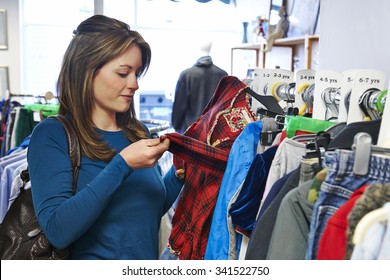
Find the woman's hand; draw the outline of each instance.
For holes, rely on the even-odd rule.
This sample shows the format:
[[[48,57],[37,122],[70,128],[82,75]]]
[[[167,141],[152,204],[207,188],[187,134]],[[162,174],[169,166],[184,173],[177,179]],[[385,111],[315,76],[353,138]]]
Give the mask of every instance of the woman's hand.
[[[143,139],[136,142],[130,145],[124,149],[119,153],[124,159],[129,166],[133,169],[137,169],[153,167],[163,154],[164,152],[168,150],[170,144],[170,140],[165,138],[163,142],[158,138],[154,139]]]

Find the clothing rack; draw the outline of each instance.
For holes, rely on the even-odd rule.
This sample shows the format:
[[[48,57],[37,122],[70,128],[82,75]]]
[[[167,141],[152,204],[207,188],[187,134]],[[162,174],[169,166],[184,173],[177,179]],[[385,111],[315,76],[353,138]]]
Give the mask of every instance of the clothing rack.
[[[8,93],[7,97],[10,98],[24,97],[39,98],[43,98],[47,101],[48,100],[50,100],[54,98],[58,98],[58,96],[54,96],[54,94],[50,91],[48,91],[44,94],[46,95],[38,95],[24,94],[8,92]]]
[[[171,126],[169,121],[157,120],[140,120],[149,127],[149,129],[152,134],[155,133],[161,132],[165,130],[168,130]]]

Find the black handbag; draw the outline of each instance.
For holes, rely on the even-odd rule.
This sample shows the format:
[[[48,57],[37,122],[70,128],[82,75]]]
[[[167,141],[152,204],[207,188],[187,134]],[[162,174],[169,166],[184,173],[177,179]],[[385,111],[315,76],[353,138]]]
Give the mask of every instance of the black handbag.
[[[31,188],[25,189],[24,187],[29,180],[28,169],[21,171],[20,176],[23,182],[20,193],[8,210],[0,227],[0,255],[2,260],[61,260],[69,258],[69,248],[57,249],[52,246],[40,228],[34,211],[32,199]],[[75,193],[77,188],[77,180],[81,159],[79,143],[75,129],[71,122],[65,117],[61,115],[50,116],[59,120],[64,126],[66,134],[68,146],[68,150],[71,160],[73,171],[73,193]]]

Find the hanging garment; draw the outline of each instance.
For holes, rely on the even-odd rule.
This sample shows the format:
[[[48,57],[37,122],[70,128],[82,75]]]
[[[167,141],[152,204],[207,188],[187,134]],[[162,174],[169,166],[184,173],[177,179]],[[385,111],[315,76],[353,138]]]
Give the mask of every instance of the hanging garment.
[[[348,200],[354,191],[366,184],[385,182],[390,182],[390,159],[374,155],[370,156],[370,167],[367,175],[363,176],[353,174],[353,168],[355,157],[355,152],[342,149],[327,153],[326,152],[324,162],[328,170],[327,176],[321,186],[320,192],[316,201],[311,219],[308,246],[305,259],[316,259],[317,255],[320,238],[330,217]]]
[[[275,155],[277,148],[275,146],[268,149],[262,154],[258,154],[252,164],[251,169],[246,177],[238,196],[236,200],[229,209],[229,213],[231,216],[233,225],[237,231],[249,237],[250,237],[256,219],[263,193],[264,193],[265,184],[272,161]]]
[[[185,173],[185,183],[172,222],[172,231],[168,241],[172,253],[178,255],[180,259],[203,259],[207,243],[213,211],[217,200],[218,193],[223,174],[220,169],[216,172],[195,162],[185,160],[196,156],[197,152],[190,147],[183,149],[182,144],[189,143],[202,142],[207,146],[215,147],[211,152],[218,158],[225,162],[225,169],[230,150],[235,140],[243,130],[247,124],[256,120],[255,116],[248,103],[244,89],[245,85],[237,77],[227,76],[222,78],[212,98],[205,109],[202,116],[188,128],[178,141],[174,141],[167,135],[171,139],[170,152],[174,153],[173,162],[176,170],[182,169]]]
[[[277,147],[276,146],[268,148],[263,154],[257,155],[253,163],[254,165],[253,172],[250,171],[245,179],[236,201],[229,208],[229,213],[231,217],[231,221],[234,227],[237,238],[236,244],[238,259],[244,259],[251,234],[255,225],[259,209],[265,186],[266,181],[272,161],[276,152]]]
[[[266,209],[267,209],[278,194],[289,177],[293,171],[292,171],[282,177],[275,182],[270,191],[267,197],[264,201],[260,210],[257,215],[257,220],[260,219]]]
[[[341,149],[345,149],[350,150],[353,144],[354,138],[355,135],[360,132],[365,132],[371,135],[372,140],[372,144],[376,145],[381,125],[381,119],[370,121],[354,122],[346,125],[330,142],[327,148],[329,150]]]
[[[312,183],[312,179],[301,184],[296,188],[287,193],[283,199],[279,208],[274,228],[272,234],[267,254],[266,259],[271,260],[304,260],[307,247],[307,236],[310,226],[310,218],[312,213],[313,205],[307,201],[307,194]]]
[[[348,219],[348,214],[350,213],[356,202],[362,195],[366,189],[369,185],[365,185],[358,189],[353,193],[348,201],[342,205],[328,221],[320,240],[317,257],[318,260],[342,260],[345,258],[347,242],[346,235],[347,237]]]
[[[384,204],[384,206],[379,209],[374,210],[370,212],[379,211],[385,210],[385,221],[378,221],[376,217],[375,218],[374,224],[370,225],[365,234],[363,242],[355,244],[351,257],[351,260],[390,260],[390,229],[389,225],[390,217],[390,201]]]
[[[289,138],[285,138],[279,145],[274,158],[271,165],[264,192],[260,208],[261,209],[264,202],[267,196],[275,182],[286,174],[295,169],[300,165],[302,159],[306,152],[306,144],[294,140]]]
[[[212,221],[205,254],[205,259],[228,259],[230,247],[229,236],[229,223],[226,218],[227,216],[228,206],[232,198],[244,180],[256,155],[256,152],[262,127],[262,122],[259,121],[248,124],[237,138],[233,144],[228,160],[226,169],[220,186]],[[233,241],[234,245],[235,249],[235,241]],[[234,235],[234,229],[232,231]]]
[[[359,221],[368,213],[383,206],[386,202],[390,201],[390,184],[379,183],[375,183],[365,190],[365,191],[361,197],[356,203],[352,209],[348,217],[347,243],[345,259],[350,259],[353,251],[354,245],[352,240],[355,229]]]
[[[250,239],[245,257],[245,259],[250,260],[265,260],[268,250],[270,241],[274,227],[278,211],[282,200],[286,194],[297,187],[299,182],[300,176],[300,166],[289,174],[287,179],[282,187],[276,196],[272,201],[268,207],[264,212],[261,217],[258,218],[254,228]]]
[[[12,188],[12,184],[14,177],[14,172],[22,163],[26,162],[27,154],[27,149],[26,149],[0,158],[0,217],[0,223],[2,222],[5,215],[8,210],[9,206],[9,201],[11,194]]]

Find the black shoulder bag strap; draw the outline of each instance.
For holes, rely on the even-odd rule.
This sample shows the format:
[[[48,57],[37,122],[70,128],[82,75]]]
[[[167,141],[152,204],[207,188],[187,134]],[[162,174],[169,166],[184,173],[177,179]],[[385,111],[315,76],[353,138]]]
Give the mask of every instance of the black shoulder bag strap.
[[[68,152],[70,156],[72,168],[73,170],[73,193],[76,193],[77,187],[77,180],[80,167],[81,163],[81,156],[80,147],[77,134],[75,129],[73,125],[70,120],[69,120],[63,115],[52,115],[54,116],[50,116],[50,118],[54,118],[61,122],[63,125],[65,130],[68,146]]]
[[[65,116],[61,115],[53,115],[49,118],[54,118],[61,122],[65,130],[66,138],[68,146],[68,153],[70,157],[73,173],[73,194],[75,194],[77,189],[77,180],[80,167],[81,163],[81,156],[80,147],[77,134],[75,129],[73,125],[70,120],[68,120]],[[23,190],[26,184],[30,179],[28,168],[21,172],[20,177],[23,182],[22,188]]]

